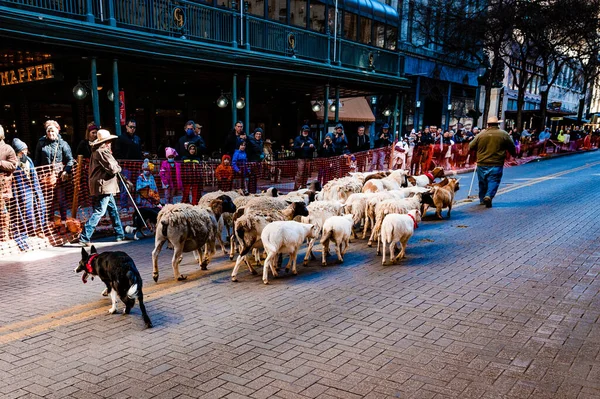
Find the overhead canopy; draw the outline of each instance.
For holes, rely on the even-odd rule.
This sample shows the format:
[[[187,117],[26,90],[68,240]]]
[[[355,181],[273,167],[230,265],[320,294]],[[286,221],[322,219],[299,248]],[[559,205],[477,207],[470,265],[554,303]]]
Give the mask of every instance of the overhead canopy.
[[[574,116],[565,116],[564,119],[566,121],[578,123],[590,123],[590,121],[591,120],[582,118],[581,121],[578,121],[577,119],[577,115],[572,115]]]
[[[341,0],[338,4],[338,8],[366,17],[370,19],[373,19],[395,26],[399,24],[399,18],[397,10],[392,7],[377,0],[344,0],[342,4]],[[322,2],[331,4],[330,7],[335,5],[335,0],[321,0]]]
[[[339,112],[339,120],[345,122],[374,122],[375,118],[368,102],[364,97],[356,97],[354,98],[348,98],[340,99],[341,106]],[[324,106],[322,106],[320,111],[316,112],[315,113],[318,120],[324,120]],[[335,120],[335,113],[328,110],[328,120]]]

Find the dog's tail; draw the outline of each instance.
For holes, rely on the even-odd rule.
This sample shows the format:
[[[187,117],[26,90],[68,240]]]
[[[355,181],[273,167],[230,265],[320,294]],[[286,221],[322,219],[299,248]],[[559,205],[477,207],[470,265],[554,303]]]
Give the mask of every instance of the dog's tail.
[[[138,290],[138,285],[139,284],[135,283],[129,289],[127,293],[127,297],[131,299],[136,299],[138,294],[139,288]]]

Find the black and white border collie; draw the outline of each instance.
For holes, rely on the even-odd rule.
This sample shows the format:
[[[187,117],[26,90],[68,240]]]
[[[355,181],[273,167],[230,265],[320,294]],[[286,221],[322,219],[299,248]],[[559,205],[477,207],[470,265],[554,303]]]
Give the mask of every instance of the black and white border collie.
[[[82,277],[82,282],[86,284],[88,276],[97,276],[106,284],[106,292],[111,295],[112,306],[109,310],[109,314],[113,314],[117,312],[117,294],[125,305],[124,314],[129,314],[137,297],[144,322],[147,328],[153,328],[152,323],[147,313],[143,302],[142,283],[141,277],[131,257],[124,252],[119,251],[109,252],[98,254],[93,245],[89,254],[82,247],[82,258],[74,272],[78,273],[83,272]]]

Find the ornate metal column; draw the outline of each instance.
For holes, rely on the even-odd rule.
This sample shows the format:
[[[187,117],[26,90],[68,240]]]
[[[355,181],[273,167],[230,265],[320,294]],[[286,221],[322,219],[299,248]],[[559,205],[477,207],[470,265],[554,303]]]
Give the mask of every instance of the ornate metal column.
[[[113,58],[113,89],[114,97],[113,102],[114,110],[115,134],[119,136],[121,135],[120,112],[120,93],[118,75],[118,60]]]
[[[237,101],[237,74],[235,73],[233,74],[232,89],[232,99],[231,103],[232,111],[232,128],[236,123],[238,119],[237,116],[237,109],[236,105]]]
[[[250,114],[250,75],[246,75],[245,96],[245,125],[247,130],[246,130],[249,134]]]
[[[97,126],[100,126],[99,98],[97,76],[97,68],[96,57],[91,57],[91,85],[92,105],[93,109],[94,121]]]

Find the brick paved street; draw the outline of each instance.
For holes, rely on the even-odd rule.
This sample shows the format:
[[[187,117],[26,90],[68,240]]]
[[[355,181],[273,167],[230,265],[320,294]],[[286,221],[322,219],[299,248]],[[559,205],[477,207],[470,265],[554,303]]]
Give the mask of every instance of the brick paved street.
[[[299,266],[299,275],[273,278],[269,287],[244,270],[236,284],[229,281],[232,262],[219,255],[206,272],[199,271],[190,253],[184,256],[182,272],[191,274],[188,282],[172,282],[171,251],[164,250],[160,259],[160,279],[157,285],[151,280],[151,240],[120,244],[100,243],[102,250],[121,248],[133,256],[144,279],[147,309],[156,328],[145,330],[137,305],[130,316],[107,315],[110,300],[99,295],[103,288],[98,279],[85,285],[73,271],[80,257],[80,247],[62,247],[43,253],[53,257],[43,260],[35,253],[0,261],[2,297],[0,305],[0,398],[346,398],[600,398],[599,258],[600,192],[600,153],[593,152],[506,169],[502,189],[491,210],[467,201],[454,208],[451,221],[424,221],[408,245],[407,258],[399,265],[381,267],[381,258],[361,240],[352,243],[344,265],[322,268],[317,260],[307,268]],[[463,175],[459,199],[467,196],[471,175]]]

